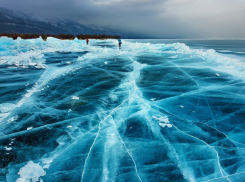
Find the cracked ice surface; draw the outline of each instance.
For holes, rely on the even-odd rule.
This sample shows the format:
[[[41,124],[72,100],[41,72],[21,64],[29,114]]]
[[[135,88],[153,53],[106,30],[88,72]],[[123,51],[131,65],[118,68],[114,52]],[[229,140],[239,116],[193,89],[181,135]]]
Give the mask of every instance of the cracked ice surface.
[[[244,42],[230,41],[188,41],[181,43],[159,40],[149,40],[150,44],[142,40],[130,40],[123,41],[122,49],[118,49],[116,40],[91,40],[88,47],[83,40],[66,41],[49,38],[45,42],[40,39],[30,40],[0,38],[0,154],[0,181],[41,181],[48,182],[67,181],[71,182],[108,181],[177,181],[239,181],[244,181],[245,177],[245,133],[245,89],[244,61],[245,57]]]

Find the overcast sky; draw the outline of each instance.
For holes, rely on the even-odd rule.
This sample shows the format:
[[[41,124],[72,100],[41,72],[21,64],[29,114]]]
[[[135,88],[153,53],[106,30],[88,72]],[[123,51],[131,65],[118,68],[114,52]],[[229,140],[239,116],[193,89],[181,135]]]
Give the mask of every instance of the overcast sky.
[[[81,23],[106,27],[139,34],[154,38],[178,38],[229,39],[245,39],[245,0],[0,0],[0,6],[13,10],[17,10],[34,15],[35,16],[48,18],[71,19]]]

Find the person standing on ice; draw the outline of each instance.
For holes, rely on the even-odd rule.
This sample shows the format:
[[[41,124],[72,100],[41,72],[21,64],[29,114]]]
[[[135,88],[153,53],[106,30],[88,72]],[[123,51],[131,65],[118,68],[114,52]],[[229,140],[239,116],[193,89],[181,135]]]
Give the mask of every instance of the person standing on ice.
[[[87,46],[89,42],[89,39],[86,40]]]
[[[121,46],[122,42],[120,38],[118,39],[119,45],[119,49]]]

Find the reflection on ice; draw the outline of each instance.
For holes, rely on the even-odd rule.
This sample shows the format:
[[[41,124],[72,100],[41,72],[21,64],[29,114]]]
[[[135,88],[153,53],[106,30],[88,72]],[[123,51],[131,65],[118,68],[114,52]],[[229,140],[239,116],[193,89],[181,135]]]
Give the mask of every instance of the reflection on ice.
[[[46,181],[50,182],[65,181],[196,181],[243,181],[245,174],[245,165],[244,161],[245,147],[244,137],[245,95],[244,67],[243,62],[222,55],[212,50],[193,49],[182,43],[173,43],[169,44],[133,43],[126,41],[119,50],[116,40],[91,40],[89,47],[84,41],[80,40],[69,41],[50,38],[44,43],[41,39],[31,40],[13,40],[6,38],[0,38],[0,88],[1,101],[0,106],[0,181]]]

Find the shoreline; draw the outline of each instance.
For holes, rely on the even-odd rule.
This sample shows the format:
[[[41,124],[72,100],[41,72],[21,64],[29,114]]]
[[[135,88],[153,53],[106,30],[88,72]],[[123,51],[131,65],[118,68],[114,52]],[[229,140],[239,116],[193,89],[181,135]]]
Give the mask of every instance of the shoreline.
[[[75,36],[76,35],[68,34],[26,34],[8,33],[0,33],[0,37],[8,37],[14,39],[12,40],[16,40],[19,36],[22,39],[36,39],[41,37],[45,42],[49,36],[50,37],[56,38],[62,40],[74,40],[76,38],[80,40],[93,39],[118,39],[122,37],[118,35],[108,35],[102,34],[102,35],[84,34],[79,34]]]

